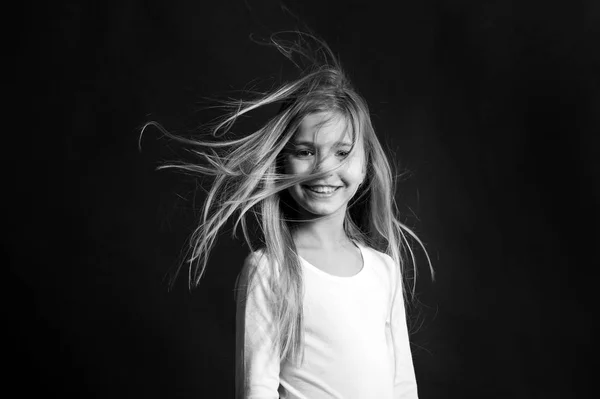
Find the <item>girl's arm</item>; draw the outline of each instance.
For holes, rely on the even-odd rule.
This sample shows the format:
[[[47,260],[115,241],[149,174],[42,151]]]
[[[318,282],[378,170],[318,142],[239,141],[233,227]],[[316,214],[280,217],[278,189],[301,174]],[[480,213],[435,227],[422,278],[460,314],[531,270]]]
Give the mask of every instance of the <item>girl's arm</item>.
[[[239,277],[236,322],[236,399],[278,399],[280,362],[278,349],[272,348],[276,332],[274,320],[271,310],[272,306],[268,300],[270,296],[265,272],[266,268],[260,268],[259,257],[256,253],[248,256]],[[257,273],[250,273],[256,268]]]
[[[389,326],[390,326],[392,338],[392,348],[395,368],[394,381],[394,399],[417,399],[418,395],[417,386],[410,346],[402,288],[398,266],[392,260],[392,265],[395,284],[397,288],[395,297],[393,300],[392,315]]]

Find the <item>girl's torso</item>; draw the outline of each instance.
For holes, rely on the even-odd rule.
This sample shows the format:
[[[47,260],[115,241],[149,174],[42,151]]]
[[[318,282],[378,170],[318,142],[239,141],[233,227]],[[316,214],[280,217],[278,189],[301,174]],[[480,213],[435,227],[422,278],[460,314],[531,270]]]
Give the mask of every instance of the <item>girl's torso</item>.
[[[353,398],[368,398],[391,399],[393,380],[393,363],[390,349],[392,345],[387,322],[390,310],[393,279],[384,259],[370,249],[360,246],[354,251],[335,253],[324,254],[325,258],[318,258],[320,251],[299,251],[305,273],[304,277],[305,291],[304,303],[305,363],[300,366],[287,363],[282,364],[280,379],[282,386],[281,397],[290,399]]]
[[[317,268],[326,273],[339,277],[349,277],[357,275],[364,268],[364,260],[361,251],[356,245],[351,243],[350,245],[342,246],[334,250],[330,250],[319,248],[298,247],[298,255]]]

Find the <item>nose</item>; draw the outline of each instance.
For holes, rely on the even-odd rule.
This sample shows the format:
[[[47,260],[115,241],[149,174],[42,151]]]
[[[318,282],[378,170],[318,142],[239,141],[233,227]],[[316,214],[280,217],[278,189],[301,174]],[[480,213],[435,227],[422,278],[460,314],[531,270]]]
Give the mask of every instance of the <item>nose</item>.
[[[320,156],[316,159],[316,163],[314,167],[315,173],[320,173],[326,171],[330,171],[329,175],[333,174],[333,170],[338,164],[336,157],[330,154]]]

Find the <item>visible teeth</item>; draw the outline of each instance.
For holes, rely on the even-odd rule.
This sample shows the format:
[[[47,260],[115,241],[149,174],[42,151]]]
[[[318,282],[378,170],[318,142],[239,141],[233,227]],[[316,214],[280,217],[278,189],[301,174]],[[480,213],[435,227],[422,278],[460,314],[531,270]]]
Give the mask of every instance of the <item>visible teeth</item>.
[[[336,189],[335,187],[321,186],[309,186],[308,188],[313,191],[320,193],[332,193]]]

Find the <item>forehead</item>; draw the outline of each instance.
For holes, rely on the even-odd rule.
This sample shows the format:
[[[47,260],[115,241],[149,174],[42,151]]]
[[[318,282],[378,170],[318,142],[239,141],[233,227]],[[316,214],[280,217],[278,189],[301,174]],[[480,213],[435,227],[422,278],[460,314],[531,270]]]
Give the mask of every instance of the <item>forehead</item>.
[[[342,115],[338,113],[325,112],[308,114],[302,121],[294,137],[294,142],[300,142],[311,143],[322,146],[332,145],[342,143],[352,144],[352,130],[351,125],[347,119]]]

